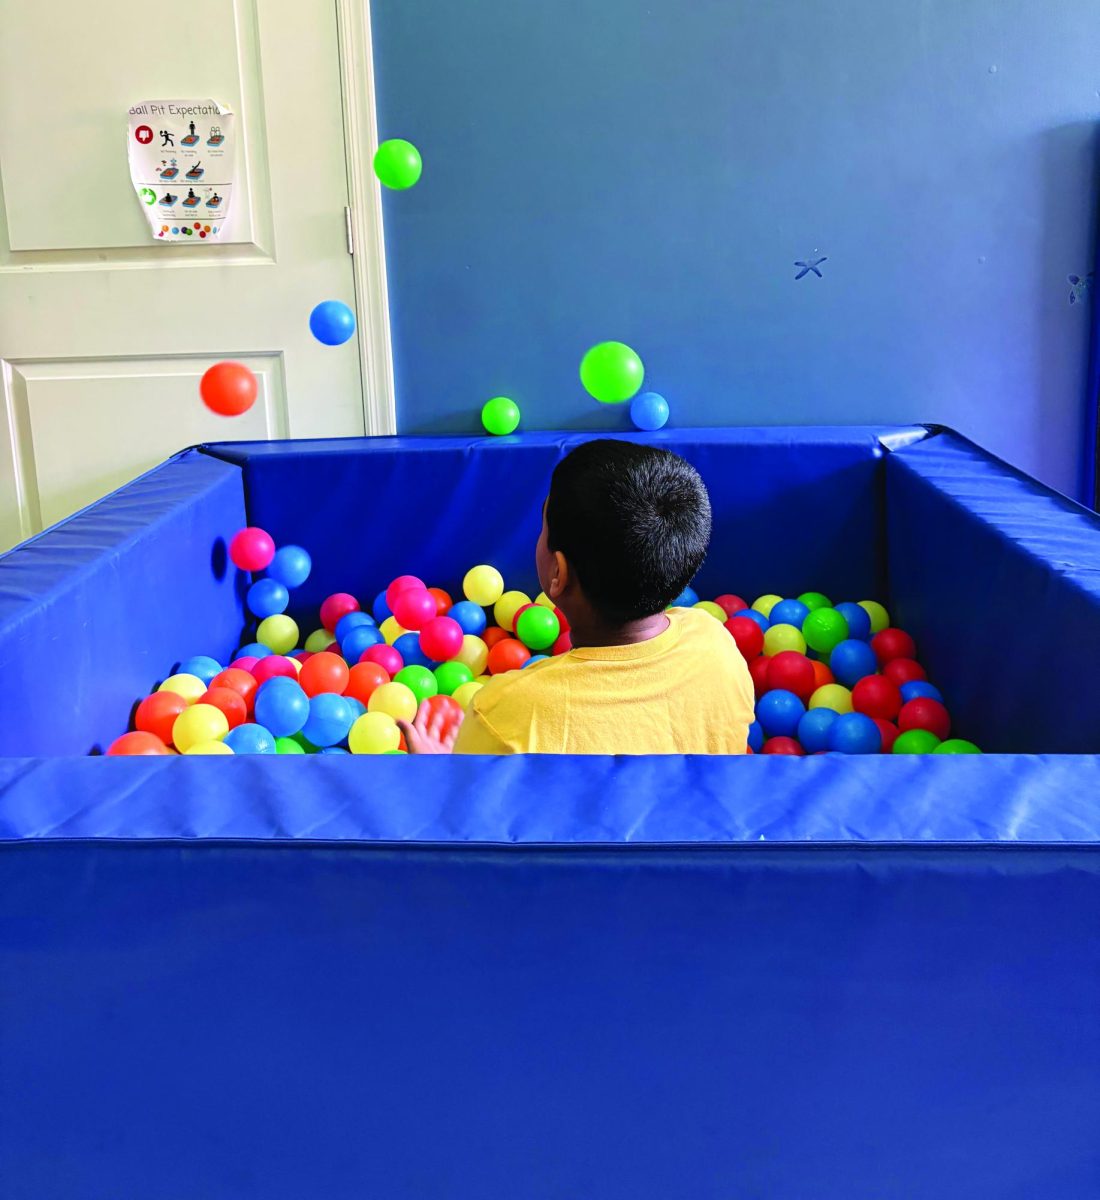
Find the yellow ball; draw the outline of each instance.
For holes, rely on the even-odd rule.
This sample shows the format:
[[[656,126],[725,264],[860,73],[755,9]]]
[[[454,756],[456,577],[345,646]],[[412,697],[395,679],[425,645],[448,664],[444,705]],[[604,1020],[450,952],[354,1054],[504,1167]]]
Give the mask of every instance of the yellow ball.
[[[461,648],[454,657],[454,661],[462,663],[468,667],[475,676],[479,675],[485,671],[488,659],[488,648],[484,641],[476,635],[466,634],[463,639]]]
[[[300,673],[302,669],[302,665],[301,661],[293,657],[289,659],[297,674],[301,674]]]
[[[206,684],[198,677],[187,673],[170,676],[156,690],[163,692],[172,692],[182,697],[190,705],[194,705],[207,690]]]
[[[400,732],[393,717],[384,712],[370,711],[357,718],[351,728],[348,738],[349,750],[354,754],[382,754],[398,748],[400,740]],[[402,685],[382,685],[386,686],[404,686]]]
[[[494,616],[498,625],[510,632],[514,632],[514,623],[515,615],[519,608],[531,603],[531,599],[525,593],[513,590],[504,593],[496,602],[494,606]]]
[[[771,627],[764,632],[764,655],[770,657],[784,651],[795,651],[801,653],[806,653],[806,642],[802,633],[794,626],[787,624],[778,624]]]
[[[493,567],[486,564],[472,567],[466,574],[463,581],[463,591],[467,599],[483,607],[488,607],[500,599],[504,591],[504,583],[502,575]]]
[[[476,677],[476,678],[473,682],[477,682],[483,685],[488,683],[493,677],[488,674],[483,674]]]
[[[221,741],[212,740],[196,743],[190,747],[183,753],[198,755],[233,755],[234,752],[231,747]]]
[[[296,622],[284,614],[277,614],[266,618],[258,625],[256,640],[261,644],[266,646],[276,654],[284,655],[289,653],[297,644],[299,632]]]
[[[395,617],[391,616],[383,621],[379,628],[379,630],[388,645],[393,645],[400,636],[409,631],[400,626]]]
[[[552,610],[556,607],[553,601],[548,598],[545,593],[540,591],[534,602]]]
[[[721,622],[725,622],[727,618],[725,611],[716,602],[703,600],[696,603],[693,607],[703,611],[714,617]]]
[[[470,704],[476,694],[484,685],[477,680],[472,680],[462,685],[455,690],[451,697],[465,710],[468,710]]]
[[[884,629],[888,628],[890,624],[889,614],[883,605],[873,600],[859,601],[859,606],[864,609],[870,618],[872,634],[876,634]]]
[[[753,603],[752,608],[766,617],[770,617],[770,614],[773,607],[782,600],[782,597],[772,594],[767,594],[760,597]]]
[[[390,718],[412,721],[416,715],[418,704],[414,692],[403,683],[391,682],[377,687],[370,695],[368,702],[368,712],[387,714]]]
[[[323,627],[311,633],[307,638],[304,644],[304,649],[312,653],[323,652],[335,639],[335,635]]]
[[[819,708],[826,708],[834,711],[840,715],[853,712],[851,692],[844,686],[837,684],[827,684],[815,690],[811,696],[809,705],[810,709]]]
[[[229,728],[226,716],[220,709],[210,704],[195,703],[180,713],[173,724],[172,733],[173,743],[181,753],[185,753],[193,746],[212,741],[220,741],[228,732]]]

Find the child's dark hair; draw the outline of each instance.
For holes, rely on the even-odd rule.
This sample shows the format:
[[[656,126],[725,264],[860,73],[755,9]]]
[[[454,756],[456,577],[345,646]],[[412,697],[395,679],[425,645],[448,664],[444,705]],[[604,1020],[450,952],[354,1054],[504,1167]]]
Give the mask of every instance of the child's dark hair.
[[[550,551],[561,551],[577,574],[582,591],[599,614],[610,624],[621,624],[663,611],[690,582],[705,558],[711,531],[711,510],[707,490],[698,472],[680,456],[663,449],[618,440],[600,439],[581,444],[555,467],[545,511]]]

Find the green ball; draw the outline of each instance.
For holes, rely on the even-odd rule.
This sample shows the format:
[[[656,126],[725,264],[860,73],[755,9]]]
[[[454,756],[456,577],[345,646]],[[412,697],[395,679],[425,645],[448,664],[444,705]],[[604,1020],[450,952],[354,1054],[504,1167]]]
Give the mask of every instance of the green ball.
[[[438,692],[436,677],[430,669],[419,665],[410,665],[399,670],[393,678],[393,682],[404,684],[413,692],[418,705]]]
[[[422,170],[422,159],[415,145],[403,139],[391,139],[380,143],[373,160],[373,166],[376,176],[385,186],[395,190],[404,190],[411,187],[419,180]]]
[[[520,409],[509,397],[499,396],[486,402],[481,411],[481,422],[488,433],[498,436],[510,434],[517,428],[520,420]]]
[[[981,754],[979,747],[972,742],[964,739],[953,738],[944,741],[934,748],[933,753],[940,754]]]
[[[319,748],[311,743],[300,731],[289,738],[277,739],[276,742],[277,752],[279,752],[279,742],[288,740],[292,741],[298,745],[303,753],[308,754],[314,754],[319,753]],[[293,753],[293,751],[283,751],[286,752]]]
[[[587,351],[580,364],[580,378],[585,389],[597,400],[603,403],[622,403],[632,398],[640,389],[644,379],[644,367],[640,358],[632,348],[620,342],[609,341],[595,345]]]
[[[515,629],[517,637],[528,648],[535,651],[543,650],[553,645],[560,633],[560,621],[552,610],[540,604],[536,604],[522,612],[517,619]]]
[[[932,754],[940,744],[940,739],[934,734],[928,731],[919,729],[914,729],[899,734],[893,745],[892,754]]]
[[[304,755],[306,752],[302,745],[292,737],[279,737],[275,739],[276,754],[293,754]]]
[[[473,679],[473,671],[465,664],[458,661],[450,661],[442,664],[435,669],[434,673],[438,694],[450,696],[459,687]]]
[[[821,593],[812,591],[804,593],[797,597],[798,601],[805,605],[812,612],[821,608],[832,608],[832,603],[828,597]]]
[[[849,637],[849,630],[847,622],[841,614],[831,607],[818,607],[809,613],[803,623],[802,632],[808,646],[820,654],[830,653],[838,645]],[[802,603],[807,603],[804,596],[799,598]]]

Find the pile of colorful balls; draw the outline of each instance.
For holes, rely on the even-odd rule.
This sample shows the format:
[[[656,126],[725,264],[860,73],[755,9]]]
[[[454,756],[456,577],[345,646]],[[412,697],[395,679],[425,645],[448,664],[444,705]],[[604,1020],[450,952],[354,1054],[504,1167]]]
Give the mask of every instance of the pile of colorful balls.
[[[307,550],[290,544],[279,549],[266,531],[250,526],[232,538],[229,557],[240,570],[266,573],[249,587],[246,604],[258,623],[254,637],[226,665],[207,655],[189,658],[136,706],[132,730],[112,742],[108,754],[381,754],[407,751],[397,720],[412,720],[423,701],[454,722],[490,677],[526,667],[571,648],[569,622],[547,597],[507,589],[499,571],[486,563],[471,568],[464,577],[460,599],[409,574],[393,580],[365,611],[351,593],[331,594],[320,607],[319,626],[302,640],[298,623],[287,614],[291,591],[306,581],[313,566]],[[703,601],[688,587],[673,606],[697,606],[725,624],[747,662],[757,690],[756,719],[750,730],[750,750],[773,754],[978,752],[971,743],[949,738],[951,722],[941,696],[917,662],[912,638],[888,625],[887,611],[873,601],[833,606],[819,593],[806,593],[795,600],[763,595],[751,607],[732,593]]]

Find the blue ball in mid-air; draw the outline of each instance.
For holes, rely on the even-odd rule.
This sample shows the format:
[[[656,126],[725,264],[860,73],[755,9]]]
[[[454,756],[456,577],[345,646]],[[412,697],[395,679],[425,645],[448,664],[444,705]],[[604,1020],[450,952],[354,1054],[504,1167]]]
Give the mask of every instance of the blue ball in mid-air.
[[[314,337],[323,344],[331,346],[343,344],[354,335],[356,326],[354,313],[344,302],[336,300],[325,300],[316,305],[310,313],[309,326]]]
[[[284,613],[289,603],[289,591],[284,584],[273,578],[263,578],[252,584],[248,591],[246,600],[249,610],[260,620],[271,616]]]
[[[289,589],[300,586],[309,576],[312,566],[311,557],[305,549],[296,545],[288,545],[278,548],[267,570],[267,576]]]

